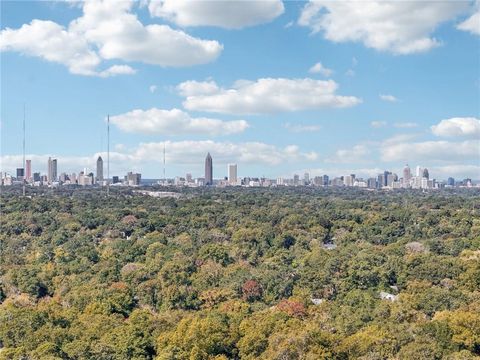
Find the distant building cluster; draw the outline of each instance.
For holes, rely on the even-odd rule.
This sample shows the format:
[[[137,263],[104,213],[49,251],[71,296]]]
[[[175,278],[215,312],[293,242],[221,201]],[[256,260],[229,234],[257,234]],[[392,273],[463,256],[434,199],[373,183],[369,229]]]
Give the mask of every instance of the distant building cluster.
[[[401,177],[390,171],[385,171],[375,177],[365,179],[352,174],[331,178],[327,175],[311,177],[307,171],[302,178],[298,174],[294,174],[292,178],[279,177],[275,179],[252,177],[239,177],[237,164],[228,164],[226,170],[227,176],[220,179],[213,179],[213,159],[209,152],[205,159],[205,170],[204,177],[193,178],[191,173],[187,173],[185,177],[178,176],[172,179],[164,179],[157,181],[159,185],[196,187],[205,186],[227,187],[232,186],[257,187],[300,186],[335,187],[354,187],[370,189],[434,189],[460,187],[479,187],[479,184],[475,185],[470,178],[458,181],[451,177],[444,181],[439,181],[431,178],[428,169],[417,166],[414,173],[408,165],[404,167]],[[104,167],[103,160],[100,155],[96,162],[96,173],[90,172],[86,169],[78,173],[67,174],[63,173],[58,175],[58,164],[57,159],[48,158],[47,174],[32,173],[32,160],[25,160],[25,168],[16,168],[16,178],[4,172],[1,177],[1,185],[27,184],[35,186],[50,186],[69,185],[92,186],[103,186],[107,184],[107,180],[104,175]],[[111,177],[110,185],[119,186],[137,186],[141,184],[141,173],[128,172],[122,179],[116,176]]]
[[[61,185],[99,186],[103,186],[107,184],[107,180],[104,176],[104,166],[102,157],[100,155],[96,162],[96,173],[90,172],[86,168],[78,173],[74,173],[68,174],[63,172],[58,175],[58,160],[49,157],[47,165],[47,173],[43,174],[36,172],[32,173],[32,161],[29,159],[25,161],[25,168],[16,168],[16,178],[7,173],[2,173],[1,180],[1,184],[6,186],[26,183],[33,186],[49,186],[53,187]],[[129,172],[121,179],[117,176],[113,176],[110,184],[115,185],[119,185],[136,186],[140,185],[141,179],[141,174]]]

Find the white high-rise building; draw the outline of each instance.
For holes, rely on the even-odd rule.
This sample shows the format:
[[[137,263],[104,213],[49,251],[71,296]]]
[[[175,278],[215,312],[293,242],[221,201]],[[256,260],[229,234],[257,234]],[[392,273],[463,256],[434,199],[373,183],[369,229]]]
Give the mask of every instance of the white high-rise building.
[[[419,166],[417,166],[416,169],[416,177],[422,177],[423,173],[423,168]]]
[[[237,165],[235,164],[228,164],[228,181],[230,185],[236,185],[237,181]]]
[[[410,185],[410,181],[412,177],[411,172],[411,170],[408,164],[404,167],[403,172],[403,186],[405,187],[409,187]]]

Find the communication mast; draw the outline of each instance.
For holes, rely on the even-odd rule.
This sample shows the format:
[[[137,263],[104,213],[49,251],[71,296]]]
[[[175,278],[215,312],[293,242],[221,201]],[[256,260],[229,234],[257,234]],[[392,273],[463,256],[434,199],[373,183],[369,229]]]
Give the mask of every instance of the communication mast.
[[[110,177],[109,173],[110,163],[110,150],[109,152],[110,146],[110,126],[109,115],[107,115],[107,196],[109,196],[109,191]]]
[[[166,145],[164,141],[163,154],[163,185],[165,185],[167,184],[166,177]]]
[[[24,198],[26,194],[26,185],[25,187],[26,180],[25,182],[26,170],[25,151],[25,115],[26,111],[25,109],[26,107],[24,103],[23,112],[23,186],[22,190],[23,196]]]

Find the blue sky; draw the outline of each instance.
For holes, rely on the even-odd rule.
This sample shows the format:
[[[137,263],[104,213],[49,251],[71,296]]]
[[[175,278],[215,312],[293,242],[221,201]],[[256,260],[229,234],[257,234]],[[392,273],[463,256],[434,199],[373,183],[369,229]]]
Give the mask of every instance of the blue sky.
[[[226,176],[226,163],[238,163],[240,176],[291,176],[296,173],[340,175],[354,173],[366,177],[387,168],[400,174],[405,163],[428,167],[432,176],[442,179],[448,176],[480,178],[480,36],[479,4],[472,2],[295,2],[267,1],[186,3],[168,0],[162,3],[153,1],[131,2],[93,1],[88,3],[8,1],[2,2],[1,37],[1,169],[12,173],[21,165],[23,103],[27,106],[27,158],[32,158],[33,171],[45,172],[48,155],[59,158],[59,172],[78,172],[85,167],[93,169],[96,156],[106,151],[106,115],[111,114],[111,174],[120,175],[132,170],[141,172],[146,179],[162,176],[162,154],[164,141],[167,154],[167,176],[191,174],[202,177],[204,156],[210,150],[214,161],[214,178]]]

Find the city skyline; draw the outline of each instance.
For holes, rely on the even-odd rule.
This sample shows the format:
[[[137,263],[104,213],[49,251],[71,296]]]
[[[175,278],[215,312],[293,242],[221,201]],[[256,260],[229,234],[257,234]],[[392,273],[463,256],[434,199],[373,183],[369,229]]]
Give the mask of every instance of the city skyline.
[[[178,185],[182,186],[190,184],[197,186],[246,186],[301,185],[361,187],[372,188],[419,188],[426,189],[444,185],[453,186],[457,184],[472,186],[480,186],[480,181],[466,177],[456,179],[450,175],[445,179],[431,177],[428,168],[417,165],[414,173],[407,163],[398,176],[396,172],[386,170],[382,172],[378,171],[376,175],[372,173],[364,177],[353,173],[332,175],[328,174],[320,175],[306,171],[302,180],[297,172],[290,176],[279,176],[274,179],[262,176],[250,175],[238,176],[237,164],[227,164],[226,175],[215,178],[213,174],[214,165],[211,155],[208,151],[204,163],[204,177],[193,177],[191,172],[187,172],[184,177],[180,174],[170,178],[150,179],[161,185]],[[96,163],[96,173],[85,167],[77,176],[76,172],[71,173],[63,172],[58,177],[57,159],[48,158],[47,169],[47,175],[37,171],[32,174],[31,159],[26,159],[27,168],[16,168],[16,178],[9,173],[5,172],[0,173],[1,184],[6,185],[18,184],[18,181],[33,185],[50,185],[57,183],[106,186],[109,181],[112,185],[122,183],[119,175],[114,175],[110,178],[104,178],[104,166],[102,157],[98,156]],[[142,174],[128,171],[124,178],[123,185],[140,185]]]
[[[363,37],[355,38],[345,32],[332,33],[334,24],[355,14],[355,3],[340,7],[319,3],[273,1],[267,3],[249,2],[223,22],[215,18],[217,2],[199,3],[201,18],[193,21],[189,9],[170,7],[168,11],[156,2],[114,4],[114,2],[94,2],[73,4],[42,2],[2,2],[1,55],[2,59],[1,170],[12,174],[22,166],[22,131],[23,105],[26,104],[26,158],[32,160],[32,172],[44,171],[48,157],[59,159],[65,172],[86,168],[95,169],[98,156],[106,159],[106,116],[110,113],[111,129],[110,174],[141,173],[144,178],[163,178],[163,148],[166,147],[166,174],[169,178],[189,172],[201,177],[205,153],[210,152],[215,162],[213,178],[224,177],[227,164],[238,163],[239,175],[275,177],[302,173],[339,175],[354,173],[366,177],[390,168],[400,172],[405,163],[426,165],[435,178],[480,178],[480,123],[479,114],[480,78],[477,53],[472,57],[471,49],[478,45],[478,30],[469,26],[477,9],[471,1],[448,3],[394,3],[397,16],[391,17],[382,2],[369,2],[378,16],[368,20],[372,27],[355,29]],[[177,53],[155,52],[159,45],[152,34],[164,30],[157,38],[168,42]],[[126,26],[122,34],[107,32],[113,18]],[[142,37],[142,51],[135,54],[129,41],[135,41],[134,34]],[[52,34],[58,34],[59,48],[42,46]],[[408,30],[400,19],[410,13],[424,14],[421,19],[411,18]],[[383,22],[390,24],[394,32],[381,32]],[[62,46],[62,33],[71,40]],[[31,34],[38,36],[35,44],[30,43]],[[118,44],[117,53],[107,52]]]

